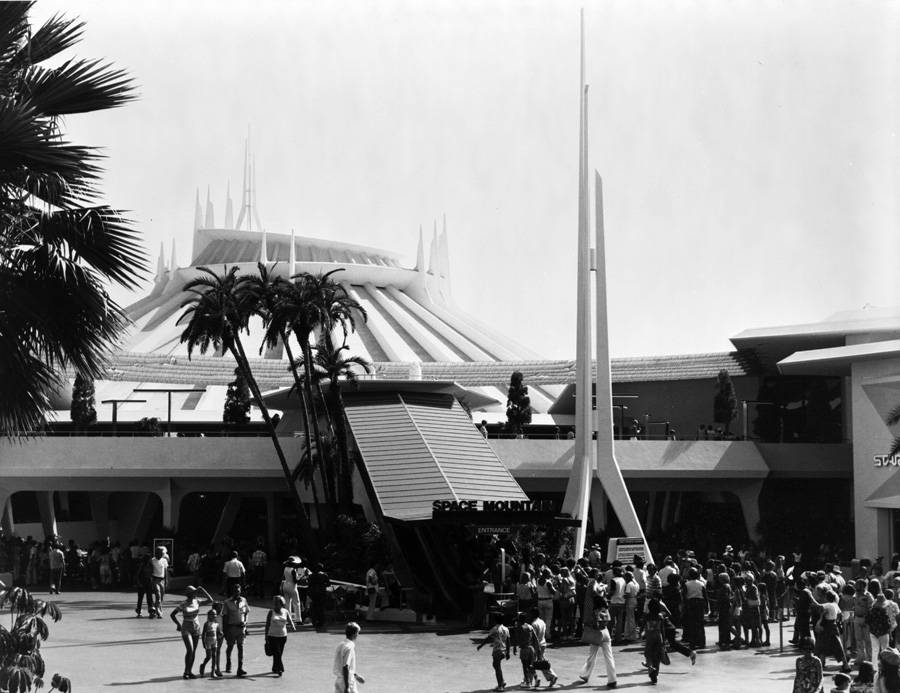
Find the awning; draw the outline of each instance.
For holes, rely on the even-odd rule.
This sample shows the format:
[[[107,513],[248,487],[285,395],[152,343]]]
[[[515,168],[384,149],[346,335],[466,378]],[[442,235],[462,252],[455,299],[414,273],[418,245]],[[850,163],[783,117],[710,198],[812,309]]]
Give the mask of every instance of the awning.
[[[456,398],[451,394],[399,391],[395,382],[393,391],[355,393],[346,391],[344,397],[346,416],[364,463],[369,482],[384,516],[395,520],[418,521],[431,519],[434,500],[529,500],[527,496],[475,426]]]
[[[884,483],[866,499],[864,506],[871,508],[877,508],[900,509],[900,475],[891,469],[886,471],[891,474]]]

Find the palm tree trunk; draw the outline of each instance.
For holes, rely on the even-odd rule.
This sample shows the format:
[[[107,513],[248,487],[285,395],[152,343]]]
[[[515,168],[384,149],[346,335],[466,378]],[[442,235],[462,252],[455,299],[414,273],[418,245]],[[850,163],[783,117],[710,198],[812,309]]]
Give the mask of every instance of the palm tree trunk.
[[[333,420],[339,453],[340,466],[338,479],[339,505],[341,512],[348,515],[352,512],[353,492],[351,467],[349,457],[349,448],[347,439],[343,405],[339,385],[335,380],[332,384],[333,399],[335,403],[334,408]]]
[[[322,521],[320,504],[316,487],[315,479],[316,459],[313,453],[312,440],[310,430],[310,416],[309,405],[306,392],[301,381],[289,343],[287,334],[282,332],[281,339],[288,358],[296,389],[301,400],[301,412],[304,428],[304,435],[306,448],[309,452],[313,473],[310,482],[312,489],[318,522],[320,529],[325,527]]]
[[[311,418],[316,446],[320,461],[326,498],[328,503],[335,507],[337,503],[334,487],[332,471],[325,468],[324,457],[321,453],[322,447],[322,441],[316,408],[311,385],[313,377],[311,349],[309,345],[309,335],[299,339],[304,358],[305,386],[311,409]]]
[[[311,525],[296,484],[292,479],[292,475],[267,407],[263,401],[259,387],[251,370],[242,344],[239,337],[235,335],[232,353],[238,365],[242,370],[259,408],[266,424],[291,494],[296,505],[300,522],[300,532],[310,556],[318,557],[318,546]]]

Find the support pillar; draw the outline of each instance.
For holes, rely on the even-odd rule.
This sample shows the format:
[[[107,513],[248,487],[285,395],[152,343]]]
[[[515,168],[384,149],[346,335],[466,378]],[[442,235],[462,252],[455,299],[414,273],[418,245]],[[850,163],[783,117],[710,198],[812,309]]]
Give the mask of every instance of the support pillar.
[[[162,523],[164,527],[174,532],[178,530],[179,519],[181,502],[186,494],[183,490],[178,488],[171,479],[167,479],[156,491],[162,502]]]
[[[156,507],[155,501],[158,496],[154,493],[147,492],[140,495],[139,499],[135,504],[135,510],[129,524],[129,531],[122,530],[124,536],[129,536],[135,538],[140,544],[149,539],[148,535],[155,511]]]
[[[664,491],[664,495],[661,518],[661,529],[663,532],[667,531],[670,525],[669,519],[671,506],[671,497],[672,493],[669,491]]]
[[[37,491],[36,494],[40,518],[45,537],[58,535],[58,530],[53,499],[53,491]]]
[[[673,522],[676,526],[680,522],[682,513],[683,503],[685,492],[681,491],[676,492],[676,502]]]
[[[758,527],[760,521],[759,498],[764,481],[748,482],[736,490],[735,494],[740,502],[749,538],[755,542],[759,541],[761,537]]]
[[[217,545],[227,536],[234,524],[239,512],[243,494],[237,493],[230,493],[226,501],[210,543]]]
[[[276,558],[285,558],[274,556],[277,546],[278,528],[278,520],[276,500],[274,493],[267,493],[265,496],[267,519],[267,552]]]
[[[98,537],[109,537],[109,498],[110,494],[107,492],[90,492],[89,497],[92,519],[93,519]]]
[[[596,533],[605,530],[607,525],[608,507],[607,496],[599,479],[593,479],[590,494],[591,514],[593,526],[593,531]]]
[[[647,529],[649,533],[653,532],[655,527],[657,499],[657,492],[651,490],[648,495],[649,496],[646,521],[644,525]]]
[[[14,534],[15,530],[11,499],[11,492],[6,489],[0,489],[0,528],[9,534]]]

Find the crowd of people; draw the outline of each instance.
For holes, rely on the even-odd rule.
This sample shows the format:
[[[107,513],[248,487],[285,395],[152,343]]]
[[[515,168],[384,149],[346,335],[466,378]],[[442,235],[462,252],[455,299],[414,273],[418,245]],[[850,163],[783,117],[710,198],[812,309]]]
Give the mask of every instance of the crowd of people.
[[[824,666],[833,658],[837,667],[832,690],[859,693],[900,693],[900,650],[900,607],[893,598],[900,594],[900,554],[891,558],[890,570],[884,571],[881,561],[853,560],[848,567],[849,577],[836,561],[810,562],[800,553],[768,557],[765,553],[726,546],[721,555],[711,555],[702,563],[689,549],[664,556],[657,566],[636,555],[629,561],[603,562],[600,546],[592,545],[582,558],[552,558],[540,553],[525,557],[513,551],[500,553],[497,564],[486,571],[483,579],[490,599],[482,605],[493,621],[490,632],[478,647],[491,643],[497,692],[506,688],[501,662],[518,651],[524,676],[520,687],[538,686],[538,672],[544,672],[549,687],[558,679],[547,660],[547,642],[581,641],[590,647],[578,679],[587,684],[600,654],[604,657],[608,688],[617,688],[614,646],[642,643],[646,672],[653,685],[674,651],[695,662],[698,649],[772,648],[771,625],[784,620],[792,636],[787,642],[804,652],[798,660],[794,693],[819,693],[825,684]],[[716,626],[716,642],[707,642],[706,626]]]

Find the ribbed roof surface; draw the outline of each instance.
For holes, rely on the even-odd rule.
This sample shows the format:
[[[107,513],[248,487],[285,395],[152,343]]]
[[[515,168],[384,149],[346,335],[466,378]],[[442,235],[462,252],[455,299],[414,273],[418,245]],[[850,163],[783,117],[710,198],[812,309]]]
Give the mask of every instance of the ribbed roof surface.
[[[408,521],[431,519],[433,500],[527,500],[527,496],[455,399],[449,396],[393,392],[389,393],[344,396],[347,418],[383,514],[390,518]]]
[[[120,352],[114,356],[106,379],[111,380],[164,382],[195,385],[226,384],[232,380],[235,365],[231,358],[194,355],[190,360],[185,356],[174,356],[129,352]],[[516,361],[469,362],[426,362],[419,364],[422,379],[451,381],[467,387],[492,386],[506,389],[512,371],[521,371],[530,386],[563,385],[574,382],[576,362],[569,360]],[[714,378],[724,368],[731,376],[752,375],[757,372],[751,355],[739,352],[619,359],[613,359],[612,370],[613,382],[647,382]],[[251,359],[253,371],[264,388],[268,389],[293,384],[285,361],[267,359]],[[373,364],[375,377],[386,379],[406,379],[410,377],[410,363],[378,362]]]

